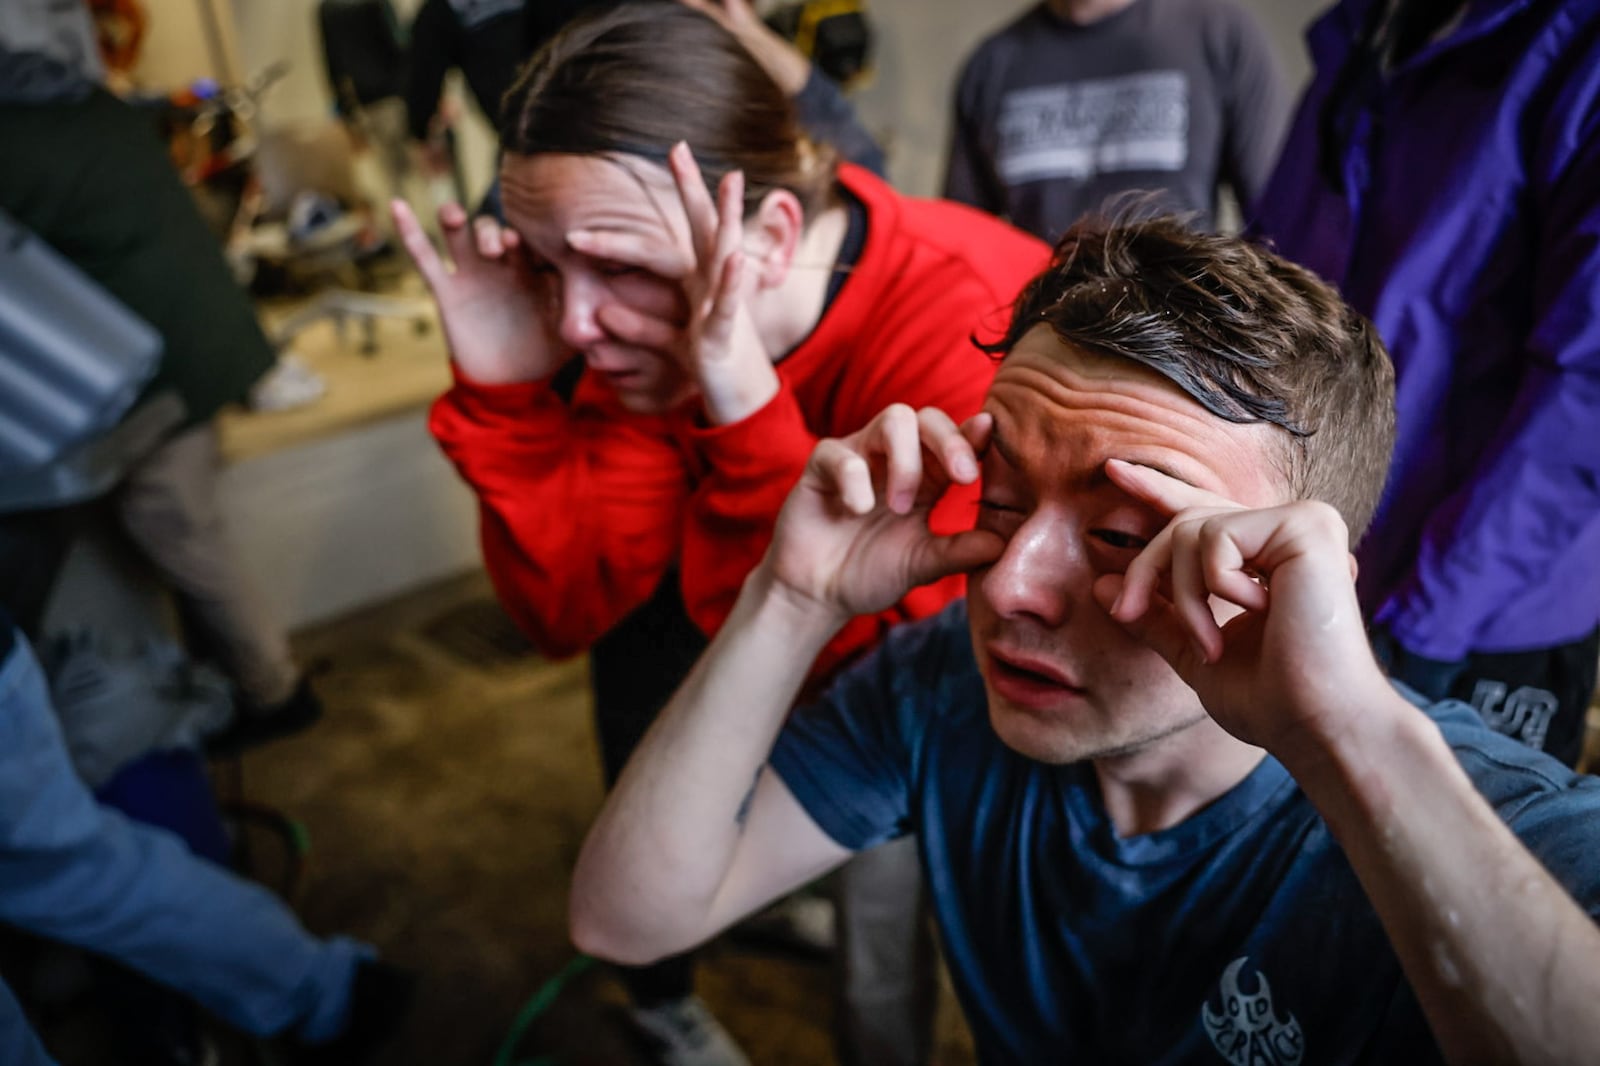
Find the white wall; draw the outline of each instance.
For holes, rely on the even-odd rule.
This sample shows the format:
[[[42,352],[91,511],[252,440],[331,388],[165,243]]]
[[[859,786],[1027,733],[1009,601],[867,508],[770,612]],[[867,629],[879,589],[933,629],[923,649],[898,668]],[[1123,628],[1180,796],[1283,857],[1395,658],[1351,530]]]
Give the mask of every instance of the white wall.
[[[227,468],[220,494],[232,537],[247,569],[261,578],[262,591],[278,616],[297,629],[474,569],[479,563],[476,502],[426,431],[425,411],[419,410],[298,446],[242,461]]]
[[[149,18],[146,34],[134,74],[141,88],[165,92],[185,85],[199,78],[211,78],[225,83],[238,78],[239,60],[227,4],[218,0],[142,0]]]

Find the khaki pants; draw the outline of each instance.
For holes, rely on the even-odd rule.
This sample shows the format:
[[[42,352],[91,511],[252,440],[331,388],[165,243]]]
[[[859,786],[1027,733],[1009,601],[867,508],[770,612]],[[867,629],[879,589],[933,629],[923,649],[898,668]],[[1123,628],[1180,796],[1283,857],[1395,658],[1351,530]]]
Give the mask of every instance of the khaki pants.
[[[217,498],[221,459],[215,426],[209,423],[178,433],[132,470],[119,491],[116,507],[126,532],[176,594],[199,649],[215,656],[247,704],[270,706],[289,698],[298,682],[298,671],[291,655],[284,626],[271,611],[251,575],[244,570],[227,538]]]
[[[905,837],[855,855],[836,873],[837,916],[836,985],[839,990],[836,1019],[838,1053],[843,1066],[923,1066],[931,1056],[937,1000],[936,959],[915,837]]]

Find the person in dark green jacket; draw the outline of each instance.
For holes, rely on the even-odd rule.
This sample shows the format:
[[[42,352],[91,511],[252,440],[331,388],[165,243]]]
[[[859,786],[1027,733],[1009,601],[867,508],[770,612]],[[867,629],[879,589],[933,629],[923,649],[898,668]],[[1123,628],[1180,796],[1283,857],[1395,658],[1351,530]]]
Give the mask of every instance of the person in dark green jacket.
[[[0,41],[0,140],[7,160],[0,170],[0,206],[158,330],[164,341],[163,360],[149,390],[175,392],[186,406],[186,424],[134,468],[116,493],[118,515],[132,539],[177,594],[197,650],[218,660],[236,685],[240,712],[234,727],[219,740],[223,748],[242,746],[310,725],[321,709],[290,653],[286,633],[229,547],[217,498],[220,456],[214,418],[222,407],[241,400],[276,359],[247,295],[236,283],[218,244],[177,174],[152,121],[78,72],[37,53],[8,50]]]

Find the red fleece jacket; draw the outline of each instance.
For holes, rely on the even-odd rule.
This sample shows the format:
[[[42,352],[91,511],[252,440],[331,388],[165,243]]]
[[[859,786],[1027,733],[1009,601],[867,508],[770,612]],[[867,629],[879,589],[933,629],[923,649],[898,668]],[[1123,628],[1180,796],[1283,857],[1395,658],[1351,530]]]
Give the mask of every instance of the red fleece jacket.
[[[959,422],[979,410],[994,369],[992,358],[972,346],[973,335],[991,340],[1004,329],[1015,294],[1046,264],[1048,249],[1037,240],[968,207],[904,197],[863,169],[842,165],[838,179],[866,208],[867,236],[857,263],[812,333],[777,365],[780,392],[763,408],[737,424],[705,426],[694,403],[665,416],[626,413],[605,385],[585,375],[568,405],[544,381],[491,387],[456,376],[456,384],[432,408],[431,430],[481,502],[483,548],[487,567],[503,604],[543,652],[559,656],[583,650],[650,596],[666,570],[677,562],[689,615],[710,634],[725,620],[745,578],[766,550],[777,513],[819,438],[854,433],[893,402],[941,408]],[[878,640],[889,625],[934,613],[964,590],[962,578],[955,577],[913,591],[890,612],[855,619],[830,644],[815,668],[823,674]],[[930,524],[941,533],[971,527],[977,488],[957,486],[935,507]]]

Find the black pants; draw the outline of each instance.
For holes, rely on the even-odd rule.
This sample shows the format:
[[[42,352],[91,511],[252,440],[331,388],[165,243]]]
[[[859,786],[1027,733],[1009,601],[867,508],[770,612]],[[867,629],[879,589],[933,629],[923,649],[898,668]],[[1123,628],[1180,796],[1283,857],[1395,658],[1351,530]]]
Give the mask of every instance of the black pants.
[[[681,597],[678,573],[673,569],[663,579],[654,596],[610,631],[589,652],[597,734],[607,786],[614,784],[635,747],[709,643],[689,618]],[[644,967],[618,967],[619,974],[636,1005],[649,1006],[688,996],[693,992],[693,954],[684,954]]]
[[[1453,697],[1472,704],[1490,727],[1575,767],[1582,753],[1587,709],[1595,692],[1600,651],[1600,628],[1580,640],[1551,647],[1511,653],[1471,653],[1461,664],[1439,664],[1409,656],[1384,633],[1375,634],[1374,645],[1392,675],[1431,698]]]

